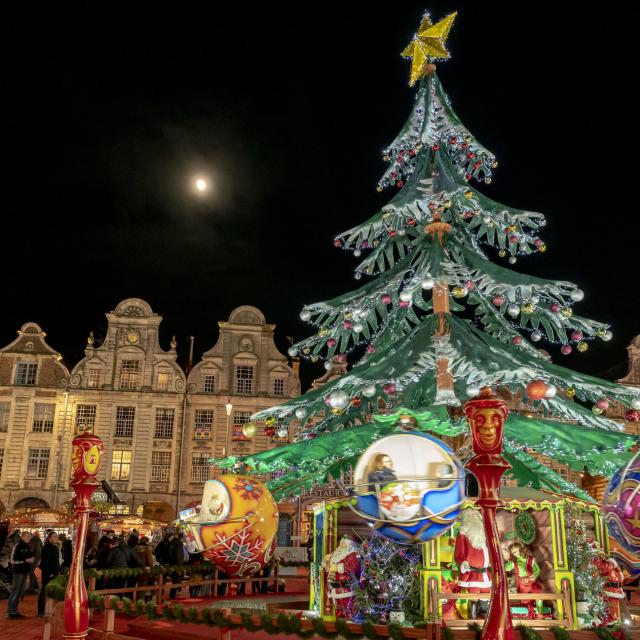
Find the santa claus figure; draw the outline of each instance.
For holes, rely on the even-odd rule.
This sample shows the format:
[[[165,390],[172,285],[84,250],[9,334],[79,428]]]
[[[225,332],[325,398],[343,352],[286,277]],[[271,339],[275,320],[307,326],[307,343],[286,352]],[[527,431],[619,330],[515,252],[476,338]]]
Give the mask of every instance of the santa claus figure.
[[[623,588],[624,575],[615,559],[606,557],[605,553],[601,553],[594,563],[598,569],[600,575],[604,580],[603,596],[605,597],[608,607],[608,615],[605,620],[601,620],[601,624],[605,625],[614,623],[620,621],[620,611],[621,605],[624,605],[625,595]]]
[[[482,519],[480,513],[472,509],[465,509],[462,514],[461,521],[456,540],[454,552],[454,559],[458,567],[458,585],[463,592],[478,593],[487,593],[491,591],[491,580],[489,576],[489,556]],[[487,610],[488,601],[471,601],[471,617],[475,619],[479,610]]]
[[[359,547],[349,536],[343,536],[339,545],[334,551],[323,558],[322,567],[326,574],[329,597],[334,603],[336,617],[349,619],[351,616],[353,599],[355,594],[352,587],[353,583],[358,579],[360,571]]]
[[[515,579],[516,589],[518,593],[542,593],[543,590],[542,585],[538,579],[540,572],[540,568],[533,556],[523,544],[518,542],[511,545],[509,549],[510,555],[510,559],[505,565],[505,571],[514,573]],[[536,616],[536,611],[535,604],[533,600],[520,601],[522,606],[526,606],[528,610],[528,617],[533,618]]]

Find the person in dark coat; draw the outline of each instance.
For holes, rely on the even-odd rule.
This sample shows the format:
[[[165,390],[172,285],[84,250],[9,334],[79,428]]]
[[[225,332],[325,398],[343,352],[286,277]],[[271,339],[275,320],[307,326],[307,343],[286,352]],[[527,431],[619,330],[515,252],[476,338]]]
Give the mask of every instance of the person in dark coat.
[[[38,598],[38,617],[44,617],[45,607],[46,590],[47,584],[61,572],[61,555],[58,543],[59,541],[57,533],[51,531],[47,536],[42,549],[40,565],[41,577],[41,589]]]
[[[36,594],[39,588],[38,581],[35,572],[40,563],[43,544],[38,532],[33,534],[30,542],[30,546],[34,555],[34,561],[32,564],[31,569],[28,575],[28,586],[25,592],[27,594]]]
[[[73,553],[73,546],[71,541],[65,534],[61,534],[59,537],[61,543],[61,547],[63,563],[63,574],[68,575],[71,566]]]
[[[376,491],[376,485],[379,486],[393,482],[397,480],[393,465],[393,462],[388,454],[380,453],[374,456],[371,470],[368,476],[368,481],[369,485],[368,489],[371,493]]]
[[[180,534],[174,537],[169,544],[168,555],[170,564],[172,565],[181,566],[185,564],[185,553],[184,536]],[[171,573],[172,584],[180,584],[182,580],[181,574],[177,573]],[[171,589],[170,594],[171,599],[175,598],[179,590],[179,586]]]
[[[21,535],[19,540],[12,549],[9,561],[13,572],[12,583],[13,587],[8,600],[8,607],[7,612],[9,618],[24,618],[25,616],[18,612],[18,605],[23,596],[30,569],[34,561],[34,557],[29,543],[32,537],[31,532],[24,531]]]
[[[160,542],[156,546],[153,552],[156,559],[159,564],[169,564],[169,550],[170,544],[173,539],[174,535],[173,534],[169,534],[164,536]]]

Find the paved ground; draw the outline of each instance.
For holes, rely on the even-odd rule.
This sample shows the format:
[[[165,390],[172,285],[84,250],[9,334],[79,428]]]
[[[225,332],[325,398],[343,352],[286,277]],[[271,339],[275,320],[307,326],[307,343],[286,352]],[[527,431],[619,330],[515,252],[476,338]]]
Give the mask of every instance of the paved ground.
[[[7,599],[0,600],[0,640],[34,640],[42,638],[43,621],[37,618],[37,596],[33,595],[26,595],[19,608],[19,612],[27,617],[24,619],[9,619],[7,616]]]

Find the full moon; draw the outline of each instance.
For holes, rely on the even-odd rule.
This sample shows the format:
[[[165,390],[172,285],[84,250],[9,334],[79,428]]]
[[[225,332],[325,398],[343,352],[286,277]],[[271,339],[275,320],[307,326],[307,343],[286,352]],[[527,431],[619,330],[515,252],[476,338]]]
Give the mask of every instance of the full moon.
[[[201,194],[206,193],[209,189],[209,183],[207,179],[203,177],[198,177],[194,179],[193,183],[195,191]]]

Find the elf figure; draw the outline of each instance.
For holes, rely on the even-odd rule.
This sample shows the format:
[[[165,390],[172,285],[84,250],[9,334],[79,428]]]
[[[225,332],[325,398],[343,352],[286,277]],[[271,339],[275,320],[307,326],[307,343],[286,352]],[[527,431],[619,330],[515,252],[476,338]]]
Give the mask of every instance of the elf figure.
[[[350,618],[355,594],[352,587],[353,581],[357,579],[360,572],[359,547],[349,536],[343,536],[339,545],[332,553],[325,556],[322,562],[322,567],[325,572],[329,589],[329,598],[334,602],[336,618]]]
[[[505,571],[514,573],[516,584],[517,593],[542,593],[543,589],[539,580],[540,568],[533,556],[523,544],[516,542],[509,547],[510,557],[511,559],[505,563]],[[527,607],[528,611],[528,616],[532,618],[536,617],[536,608],[533,600],[521,601],[522,605]]]
[[[489,575],[489,556],[486,541],[484,527],[480,513],[472,509],[465,509],[462,514],[460,527],[457,534],[454,552],[454,559],[458,567],[458,587],[463,591],[473,593],[489,593],[491,589],[491,581]],[[487,610],[488,601],[471,601],[471,617],[476,618],[478,609]]]

